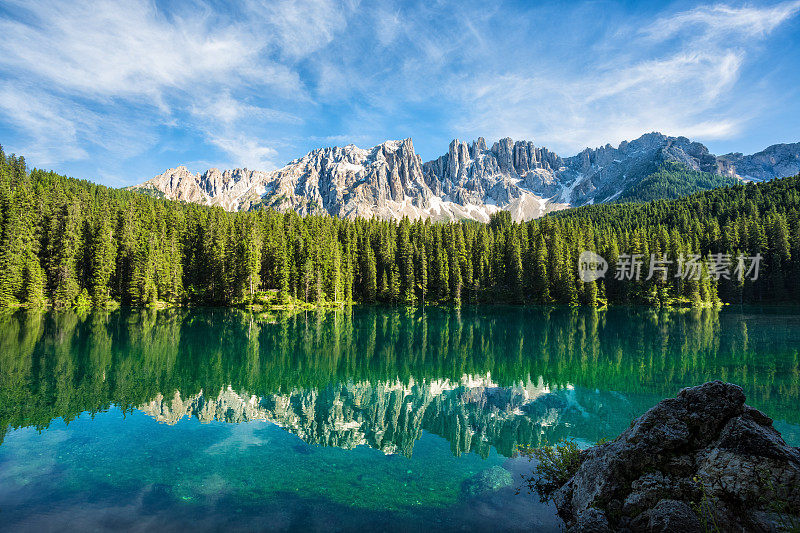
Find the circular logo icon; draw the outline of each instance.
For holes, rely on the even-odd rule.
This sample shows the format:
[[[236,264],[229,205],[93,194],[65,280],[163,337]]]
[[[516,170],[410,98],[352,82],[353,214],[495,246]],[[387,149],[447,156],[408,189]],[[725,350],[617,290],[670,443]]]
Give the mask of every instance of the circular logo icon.
[[[608,269],[608,263],[604,258],[591,251],[583,251],[578,258],[578,270],[579,278],[584,282],[590,282],[604,277]]]

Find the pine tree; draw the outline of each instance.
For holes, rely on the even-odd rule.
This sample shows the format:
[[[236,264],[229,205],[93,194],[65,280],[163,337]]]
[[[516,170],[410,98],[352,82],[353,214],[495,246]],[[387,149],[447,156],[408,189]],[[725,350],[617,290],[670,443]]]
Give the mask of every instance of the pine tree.
[[[450,288],[450,272],[448,254],[445,244],[442,238],[442,228],[437,228],[433,254],[435,254],[436,262],[434,266],[436,277],[436,291],[437,299],[441,301],[447,299]]]
[[[204,268],[206,272],[203,277],[210,280],[210,292],[206,300],[211,303],[224,303],[229,293],[227,286],[230,280],[227,262],[228,253],[227,249],[229,241],[229,228],[228,219],[219,211],[215,210],[208,221],[209,227],[209,235],[208,240],[205,244],[204,257]]]
[[[539,233],[536,239],[536,243],[533,249],[533,254],[532,263],[530,268],[531,274],[531,290],[533,301],[543,304],[550,303],[550,294],[548,273],[547,269],[548,262],[546,246],[543,234]]]
[[[91,291],[93,304],[98,307],[106,307],[109,297],[110,288],[109,284],[114,270],[116,257],[115,243],[110,221],[110,214],[105,210],[98,210],[92,233],[91,253],[90,257],[91,261]]]
[[[512,226],[506,238],[506,243],[505,260],[508,289],[510,293],[509,297],[512,302],[521,302],[523,293],[523,276],[522,253],[519,236]]]
[[[155,256],[153,252],[155,241],[154,237],[150,236],[146,232],[141,232],[138,237],[136,248],[133,255],[132,264],[132,268],[129,291],[133,302],[138,305],[150,305],[156,303],[158,295],[155,279]]]
[[[370,303],[375,302],[377,294],[377,273],[376,258],[371,245],[368,241],[365,244],[365,273],[366,277],[365,282],[365,300]]]
[[[4,209],[4,229],[2,237],[2,247],[0,247],[0,307],[6,307],[18,303],[17,297],[23,285],[22,268],[24,260],[24,227],[25,223],[21,209],[19,195],[12,195]]]
[[[82,290],[77,278],[77,259],[82,247],[80,228],[82,223],[80,206],[73,200],[61,206],[58,218],[54,220],[55,226],[50,238],[52,249],[49,255],[52,259],[51,282],[53,298],[53,304],[57,307],[67,307],[75,305],[76,299]]]
[[[446,242],[449,277],[449,298],[452,303],[457,306],[461,303],[462,278],[461,273],[461,263],[460,258],[461,254],[459,249],[463,243],[459,243],[458,236],[460,236],[460,230],[456,230],[456,225],[450,225]]]
[[[256,292],[260,289],[261,280],[260,279],[262,248],[262,238],[259,226],[253,217],[249,217],[243,221],[239,229],[239,249],[237,254],[239,261],[240,294],[244,297],[246,301],[252,304],[254,300]]]
[[[408,218],[404,217],[399,226],[397,242],[397,262],[399,263],[400,281],[399,297],[401,302],[406,305],[413,305],[415,301],[414,284],[415,283],[414,276],[413,249],[410,239],[410,230]]]
[[[592,307],[597,307],[597,302],[598,292],[597,285],[595,281],[592,281],[583,283],[583,293],[582,304]]]
[[[46,304],[45,289],[45,278],[44,271],[41,266],[38,259],[33,253],[27,254],[23,275],[23,295],[24,303],[29,307],[41,307]]]
[[[428,286],[428,256],[426,249],[425,236],[421,235],[419,244],[415,248],[415,263],[417,266],[417,273],[415,277],[417,281],[417,288],[421,304],[424,306],[426,301]]]

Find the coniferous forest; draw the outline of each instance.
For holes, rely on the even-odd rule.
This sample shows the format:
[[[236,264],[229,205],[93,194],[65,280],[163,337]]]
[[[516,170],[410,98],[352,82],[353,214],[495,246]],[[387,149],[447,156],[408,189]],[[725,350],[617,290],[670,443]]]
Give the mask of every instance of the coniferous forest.
[[[110,305],[203,305],[377,303],[406,305],[490,303],[596,305],[610,304],[705,305],[720,303],[797,303],[800,296],[800,176],[719,188],[679,199],[580,207],[521,224],[513,222],[508,212],[496,213],[488,224],[466,221],[451,224],[422,221],[345,220],[325,215],[302,216],[266,210],[232,213],[216,208],[167,201],[131,191],[114,189],[40,170],[27,170],[24,157],[7,156],[0,150],[0,306],[106,307]],[[760,273],[756,281],[747,276],[710,276],[706,266],[700,279],[656,275],[646,280],[651,255],[674,259],[695,254],[704,258],[720,253],[732,256],[761,254]],[[578,278],[577,258],[583,250],[595,251],[614,265],[623,254],[642,254],[641,280],[615,279],[612,269],[604,279],[585,283]]]

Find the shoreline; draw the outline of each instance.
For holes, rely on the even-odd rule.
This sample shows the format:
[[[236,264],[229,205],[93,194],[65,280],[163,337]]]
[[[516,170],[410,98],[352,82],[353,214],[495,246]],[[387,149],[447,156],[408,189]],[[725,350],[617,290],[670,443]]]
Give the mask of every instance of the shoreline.
[[[35,311],[84,311],[88,312],[101,311],[115,311],[120,309],[135,310],[198,309],[234,309],[257,312],[280,311],[301,311],[343,309],[349,307],[397,309],[414,310],[428,308],[444,308],[455,309],[484,307],[488,308],[505,307],[524,309],[539,309],[543,308],[564,309],[593,309],[600,311],[615,309],[636,308],[640,309],[685,311],[706,309],[743,308],[768,308],[772,309],[783,308],[800,309],[800,302],[737,303],[702,303],[695,305],[650,305],[643,303],[629,303],[592,306],[588,305],[574,305],[554,303],[549,304],[495,302],[483,302],[455,304],[447,303],[426,303],[422,305],[409,305],[380,302],[367,303],[361,302],[331,302],[317,303],[298,301],[293,303],[281,304],[234,304],[230,305],[198,304],[193,303],[175,304],[160,302],[148,305],[124,305],[117,302],[104,306],[55,306],[48,304],[35,306],[20,304],[0,307],[0,313],[20,310]]]

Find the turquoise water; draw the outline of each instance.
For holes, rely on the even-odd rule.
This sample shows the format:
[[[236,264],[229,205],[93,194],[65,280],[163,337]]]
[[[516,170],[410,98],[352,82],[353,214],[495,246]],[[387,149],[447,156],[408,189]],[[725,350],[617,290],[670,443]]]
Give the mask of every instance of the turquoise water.
[[[247,313],[233,310],[123,311],[95,314],[17,312],[0,316],[0,529],[17,531],[78,530],[320,530],[559,530],[553,508],[526,494],[514,494],[530,464],[512,455],[516,447],[572,438],[586,445],[621,433],[640,413],[683,387],[718,378],[742,384],[750,403],[768,414],[790,444],[800,445],[800,314],[787,309],[732,309],[684,311],[488,308],[406,310],[362,307],[291,315]]]

